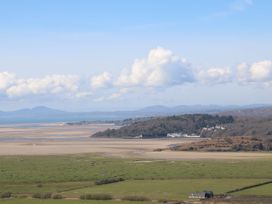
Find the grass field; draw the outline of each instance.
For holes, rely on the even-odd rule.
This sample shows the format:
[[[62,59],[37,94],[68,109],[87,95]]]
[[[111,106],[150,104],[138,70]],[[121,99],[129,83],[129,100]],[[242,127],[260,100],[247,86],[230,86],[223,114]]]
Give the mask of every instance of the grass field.
[[[271,160],[256,160],[252,161],[248,160],[235,161],[229,160],[221,161],[213,160],[161,161],[155,161],[148,162],[131,159],[107,158],[91,155],[68,155],[64,156],[4,156],[0,157],[0,183],[14,183],[57,182],[82,181],[92,181],[104,178],[110,178],[116,176],[122,177],[126,179],[134,179],[138,180],[145,179],[170,179],[193,178],[251,178],[265,179],[272,178],[272,164]]]
[[[144,196],[154,200],[165,199],[187,199],[189,192],[208,190],[212,190],[216,193],[222,193],[237,188],[258,183],[272,179],[272,160],[255,160],[251,161],[247,160],[185,160],[181,161],[153,160],[145,161],[137,159],[130,159],[110,158],[89,154],[84,155],[34,156],[4,156],[0,157],[0,192],[11,192],[15,195],[19,196],[24,194],[30,196],[34,193],[39,192],[43,192],[60,193],[69,198],[78,198],[81,194],[92,193],[90,194],[104,193],[109,194],[118,199],[128,195]],[[119,202],[113,201],[105,201],[101,202],[97,201],[61,200],[62,201],[48,200],[18,199],[5,200],[0,199],[0,203],[47,203],[101,203],[110,204]],[[271,189],[271,185],[260,187],[237,193],[237,195],[270,195]],[[117,183],[97,186],[93,183],[99,179],[113,178],[114,177],[122,177],[126,181]],[[120,204],[133,203],[132,202],[119,201]]]
[[[0,200],[0,203],[7,204],[151,204],[154,202],[141,202],[125,201],[119,202],[121,201],[95,201],[69,200],[45,200],[27,199],[12,199],[8,200]]]
[[[239,195],[251,195],[266,196],[271,196],[272,194],[272,184],[268,184],[268,185],[258,187],[251,189],[250,189],[236,193],[234,194]]]
[[[79,189],[67,192],[64,194],[71,195],[76,194],[80,195],[86,193],[91,193],[95,194],[100,193],[108,193],[115,196],[119,198],[123,197],[126,195],[138,195],[148,197],[154,200],[167,199],[172,199],[176,200],[183,199],[187,199],[190,192],[199,192],[205,190],[213,190],[217,194],[223,193],[228,191],[228,190],[261,182],[263,180],[257,179],[183,179],[179,180],[133,180],[112,184],[108,185],[94,186],[92,187]]]

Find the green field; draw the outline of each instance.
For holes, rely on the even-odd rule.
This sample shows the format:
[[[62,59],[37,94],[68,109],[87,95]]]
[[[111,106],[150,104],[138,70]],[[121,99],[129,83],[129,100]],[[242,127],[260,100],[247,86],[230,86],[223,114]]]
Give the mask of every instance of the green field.
[[[179,200],[180,199],[187,199],[190,192],[199,192],[205,190],[213,190],[217,194],[226,192],[231,189],[237,188],[243,186],[247,186],[264,181],[259,179],[182,179],[180,180],[132,180],[113,184],[107,185],[95,186],[87,188],[84,188],[67,192],[64,194],[71,195],[80,195],[86,193],[91,193],[95,194],[100,193],[108,193],[115,196],[119,198],[128,195],[138,195],[148,197],[154,200],[167,199]]]
[[[272,194],[272,184],[268,184],[268,185],[258,187],[251,189],[250,189],[236,193],[234,194],[239,195],[251,195],[266,196],[271,196]]]
[[[27,199],[12,199],[8,200],[0,200],[0,203],[7,204],[151,204],[154,202],[142,202],[124,201],[91,201],[73,200],[45,200]]]
[[[19,183],[52,182],[87,181],[92,181],[103,178],[108,178],[116,176],[122,177],[126,179],[134,179],[138,180],[147,179],[170,179],[193,178],[254,178],[263,179],[272,178],[272,164],[271,160],[244,160],[238,161],[226,160],[222,161],[212,160],[204,160],[166,161],[140,162],[134,159],[123,159],[105,158],[93,155],[68,155],[64,156],[4,156],[0,157],[0,183]]]
[[[12,192],[14,196],[26,196],[30,197],[37,192],[48,192],[61,194],[68,198],[78,198],[80,195],[89,193],[94,194],[104,193],[112,195],[115,199],[119,199],[125,196],[131,195],[144,196],[152,200],[169,199],[179,200],[188,198],[188,194],[192,192],[206,190],[212,190],[216,193],[223,193],[230,190],[258,183],[272,179],[272,160],[243,160],[239,161],[227,160],[222,161],[216,160],[204,160],[162,161],[154,160],[150,162],[143,162],[138,159],[127,159],[107,158],[90,154],[85,155],[45,156],[4,156],[0,157],[0,192]],[[1,199],[0,203],[64,203],[118,203],[125,204],[134,202],[116,201],[97,201],[63,200],[59,201],[51,200],[15,199],[7,200]],[[268,185],[236,193],[236,195],[270,195],[272,185]],[[99,179],[113,178],[115,177],[123,177],[125,181],[117,183],[98,186],[94,182]]]

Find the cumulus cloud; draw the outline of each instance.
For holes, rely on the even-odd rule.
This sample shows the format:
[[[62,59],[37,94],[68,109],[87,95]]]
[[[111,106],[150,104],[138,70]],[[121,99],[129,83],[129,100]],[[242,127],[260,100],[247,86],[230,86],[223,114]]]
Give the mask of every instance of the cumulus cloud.
[[[0,72],[0,90],[4,90],[13,83],[14,83],[15,79],[15,74],[7,72]]]
[[[102,101],[113,100],[122,97],[126,94],[131,93],[135,93],[144,89],[156,92],[158,88],[166,88],[187,83],[204,84],[211,84],[213,85],[231,82],[237,82],[245,85],[250,84],[261,85],[264,87],[272,87],[272,61],[266,60],[257,62],[252,64],[242,63],[237,66],[237,71],[233,72],[230,68],[225,68],[215,67],[204,69],[196,69],[185,59],[175,54],[170,50],[159,47],[157,48],[151,49],[146,57],[141,59],[136,59],[129,69],[122,71],[117,78],[113,78],[109,72],[105,72],[88,78],[88,82],[86,87],[86,81],[82,82],[79,76],[75,75],[65,75],[55,74],[37,78],[18,78],[15,74],[7,72],[0,72],[0,91],[1,97],[5,95],[11,98],[30,96],[37,95],[55,94],[80,98],[92,96],[94,101]],[[94,90],[103,88],[104,89],[96,93]]]
[[[31,95],[46,94],[54,94],[71,92],[75,92],[78,88],[79,77],[75,75],[49,75],[42,78],[37,78],[19,79],[15,80],[13,84],[9,86],[6,90],[6,94],[10,97],[16,97],[28,95],[33,94]]]
[[[244,84],[249,83],[253,83],[265,85],[265,86],[270,85],[268,86],[272,85],[272,61],[266,60],[262,61],[261,61],[251,64],[241,63],[243,64],[238,65],[237,70],[237,78],[239,82]]]
[[[136,59],[132,65],[131,70],[123,70],[117,80],[116,85],[120,87],[142,86],[151,87],[162,87],[183,84],[187,82],[194,82],[194,76],[190,65],[185,59],[173,54],[172,51],[159,47],[151,50],[146,58],[142,59]]]
[[[110,86],[111,82],[111,75],[107,72],[103,72],[102,74],[91,77],[90,82],[92,88],[95,89],[101,88],[105,88],[109,86]]]
[[[230,69],[228,68],[210,68],[206,70],[201,70],[197,73],[197,77],[198,79],[201,83],[210,84],[218,84],[227,83],[231,81],[232,79],[232,74]]]

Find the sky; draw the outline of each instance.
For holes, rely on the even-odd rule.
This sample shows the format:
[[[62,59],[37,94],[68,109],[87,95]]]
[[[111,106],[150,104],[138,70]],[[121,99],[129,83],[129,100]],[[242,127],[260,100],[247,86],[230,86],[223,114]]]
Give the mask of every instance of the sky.
[[[112,1],[104,0],[0,0],[0,110],[12,110],[40,106],[46,106],[71,111],[131,110],[154,105],[164,105],[168,106],[201,104],[234,105],[259,104],[272,104],[272,12],[272,1],[268,0],[165,0],[116,0]]]

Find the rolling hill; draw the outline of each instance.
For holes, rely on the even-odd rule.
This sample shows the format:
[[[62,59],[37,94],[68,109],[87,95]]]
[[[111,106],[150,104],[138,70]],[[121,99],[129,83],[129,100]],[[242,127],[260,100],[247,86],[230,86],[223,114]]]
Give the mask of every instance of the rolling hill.
[[[166,117],[158,117],[148,118],[144,120],[132,120],[123,127],[119,129],[111,130],[107,130],[103,132],[96,133],[94,137],[138,137],[142,135],[143,138],[158,137],[166,137],[168,133],[189,134],[194,134],[199,135],[202,137],[213,137],[236,136],[244,136],[263,137],[272,138],[272,107],[259,107],[257,108],[242,109],[221,112],[214,114],[191,114]]]
[[[135,137],[150,138],[160,138],[167,137],[168,134],[173,133],[179,133],[189,135],[200,135],[203,128],[210,127],[214,127],[218,125],[232,123],[233,121],[232,116],[222,116],[203,114],[189,114],[185,115],[175,116],[162,117],[158,117],[143,121],[138,121],[120,128],[121,129],[109,129],[105,131],[96,133],[91,137],[112,137],[131,138]]]

